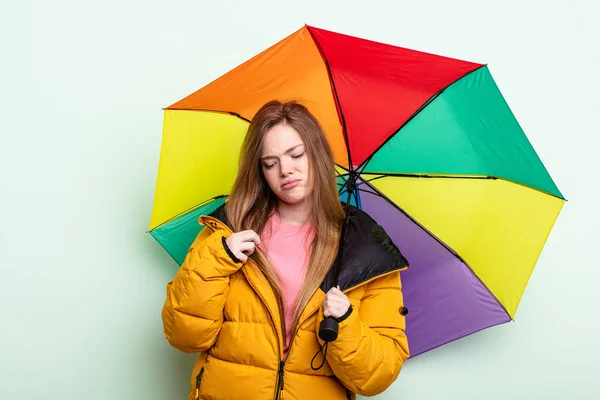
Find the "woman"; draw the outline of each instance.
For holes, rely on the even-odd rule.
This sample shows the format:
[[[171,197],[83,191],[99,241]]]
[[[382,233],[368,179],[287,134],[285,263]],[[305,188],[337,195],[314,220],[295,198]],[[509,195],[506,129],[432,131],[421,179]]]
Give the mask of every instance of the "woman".
[[[339,286],[333,288],[333,266],[337,253],[341,229],[346,213],[338,197],[333,157],[321,127],[304,106],[293,102],[283,103],[274,101],[262,106],[251,122],[241,152],[239,173],[227,202],[212,214],[200,217],[200,223],[205,226],[192,245],[182,266],[175,277],[167,286],[167,296],[162,315],[166,337],[173,346],[185,352],[201,352],[192,373],[190,399],[352,399],[356,393],[368,396],[382,392],[396,379],[409,353],[405,330],[404,310],[399,271],[407,266],[407,262],[379,225],[363,212],[353,207],[348,208],[349,220],[342,262],[339,268]],[[323,351],[324,343],[318,336],[319,324],[327,316],[339,321],[338,338]]]

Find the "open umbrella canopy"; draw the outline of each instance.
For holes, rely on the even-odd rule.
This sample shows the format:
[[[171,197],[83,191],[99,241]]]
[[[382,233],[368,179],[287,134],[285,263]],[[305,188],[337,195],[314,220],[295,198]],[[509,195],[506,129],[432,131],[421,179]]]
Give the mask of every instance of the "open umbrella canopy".
[[[165,109],[161,155],[150,232],[179,264],[201,228],[197,221],[200,215],[208,214],[224,203],[237,173],[239,151],[250,120],[262,105],[273,99],[300,101],[318,118],[325,131],[338,168],[341,200],[345,200],[345,182],[349,176],[358,177],[352,203],[367,212],[384,228],[409,261],[411,268],[401,273],[407,314],[407,331],[411,357],[485,328],[512,320],[525,287],[555,221],[565,201],[502,96],[486,65],[478,64],[397,47],[306,26],[211,83]]]

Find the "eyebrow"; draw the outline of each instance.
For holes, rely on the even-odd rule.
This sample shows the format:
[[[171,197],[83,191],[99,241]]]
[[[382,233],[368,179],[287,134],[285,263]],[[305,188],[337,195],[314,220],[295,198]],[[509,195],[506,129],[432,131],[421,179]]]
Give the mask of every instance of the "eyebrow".
[[[299,147],[304,145],[302,144],[298,144],[286,150],[284,154],[287,154],[293,151]],[[277,158],[277,156],[271,155],[266,155],[268,156],[261,157],[261,161],[267,159],[273,158]]]

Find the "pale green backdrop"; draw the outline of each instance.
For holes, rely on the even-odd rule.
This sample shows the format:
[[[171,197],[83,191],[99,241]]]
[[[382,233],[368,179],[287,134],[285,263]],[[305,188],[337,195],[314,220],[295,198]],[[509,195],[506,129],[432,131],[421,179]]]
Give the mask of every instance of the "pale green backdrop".
[[[569,199],[549,239],[525,293],[514,323],[487,330],[410,360],[396,382],[380,399],[600,399],[599,293],[600,265],[596,250],[600,246],[597,154],[600,141],[598,118],[600,84],[599,7],[596,1],[477,1],[473,0],[403,1],[240,1],[42,0],[0,3],[0,69],[0,396],[0,400],[27,399],[184,399],[193,356],[178,353],[164,340],[160,315],[166,285],[178,267],[145,231],[149,222],[161,140],[162,109],[306,24],[417,49],[489,64],[490,70],[528,136],[563,193]]]

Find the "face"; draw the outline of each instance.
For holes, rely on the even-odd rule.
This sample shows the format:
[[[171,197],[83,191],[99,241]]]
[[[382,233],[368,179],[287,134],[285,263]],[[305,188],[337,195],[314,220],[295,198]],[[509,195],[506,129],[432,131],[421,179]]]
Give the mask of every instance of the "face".
[[[307,200],[312,190],[310,179],[310,165],[304,143],[299,134],[292,126],[281,124],[270,129],[265,136],[262,149],[261,166],[263,174],[270,188],[282,202],[292,205],[302,204]]]

